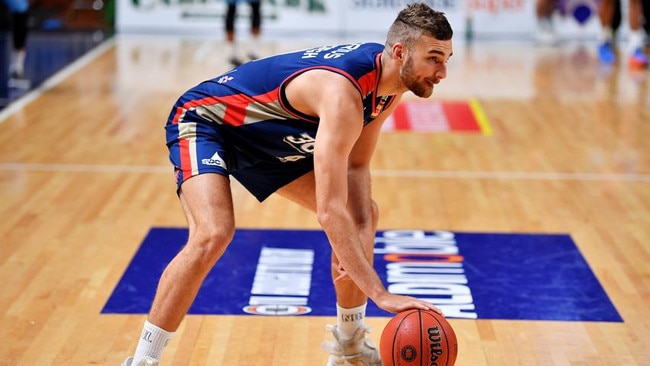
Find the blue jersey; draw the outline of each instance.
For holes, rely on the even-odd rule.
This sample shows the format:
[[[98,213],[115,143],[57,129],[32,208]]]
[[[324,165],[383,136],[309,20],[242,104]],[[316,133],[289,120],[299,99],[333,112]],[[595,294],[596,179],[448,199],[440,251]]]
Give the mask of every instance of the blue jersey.
[[[286,85],[294,78],[304,72],[315,69],[329,70],[347,78],[359,92],[364,109],[363,125],[370,123],[393,101],[394,95],[383,98],[376,94],[382,67],[379,59],[385,46],[374,43],[361,43],[322,47],[282,54],[252,61],[215,78],[204,82],[186,92],[176,103],[170,114],[167,127],[168,135],[168,145],[179,144],[180,151],[171,151],[179,157],[172,159],[180,175],[179,184],[188,178],[204,171],[202,160],[192,156],[197,150],[196,146],[182,146],[193,142],[194,136],[209,133],[220,145],[219,154],[207,153],[213,159],[212,163],[233,175],[261,200],[278,188],[313,168],[313,150],[319,119],[302,113],[291,106],[285,95]],[[277,175],[268,182],[253,182],[247,185],[243,180],[259,180],[259,177],[244,177],[260,170]],[[268,187],[258,194],[249,186],[257,184]],[[178,141],[186,138],[191,141]]]

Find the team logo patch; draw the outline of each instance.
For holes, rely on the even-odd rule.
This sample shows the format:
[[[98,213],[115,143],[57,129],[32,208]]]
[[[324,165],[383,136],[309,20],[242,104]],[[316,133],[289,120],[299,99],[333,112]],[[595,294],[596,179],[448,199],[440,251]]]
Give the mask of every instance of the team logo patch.
[[[218,152],[215,152],[211,158],[207,159],[202,159],[201,162],[203,165],[218,166],[222,167],[226,170],[226,165],[222,158],[220,156]]]
[[[568,234],[463,233],[443,231],[403,230],[378,231],[375,241],[374,266],[387,289],[392,293],[412,296],[437,304],[449,318],[622,322],[621,317]],[[330,247],[324,232],[317,230],[269,230],[239,229],[226,252],[207,277],[189,313],[200,314],[314,316],[335,316],[335,295],[331,281]],[[103,309],[102,313],[144,314],[148,312],[162,271],[184,244],[188,235],[186,228],[152,228],[144,240]],[[392,315],[368,302],[367,315],[387,317]],[[405,350],[404,357],[410,357],[410,351]]]

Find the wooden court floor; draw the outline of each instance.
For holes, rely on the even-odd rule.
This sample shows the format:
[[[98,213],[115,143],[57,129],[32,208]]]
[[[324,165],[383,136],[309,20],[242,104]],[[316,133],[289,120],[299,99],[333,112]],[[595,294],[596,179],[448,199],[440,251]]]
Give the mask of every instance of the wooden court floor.
[[[633,72],[623,65],[607,70],[597,65],[592,45],[569,44],[555,48],[538,48],[527,44],[477,43],[470,46],[456,45],[447,77],[437,88],[432,100],[478,100],[492,133],[384,132],[374,158],[374,195],[381,209],[380,228],[391,228],[508,233],[569,233],[625,322],[589,322],[450,319],[460,340],[457,365],[650,366],[650,89],[648,72]],[[0,113],[0,365],[117,365],[133,351],[145,315],[104,315],[99,313],[150,227],[182,227],[186,224],[174,191],[162,128],[175,97],[194,84],[227,70],[219,40],[122,36],[110,40],[52,80]],[[161,365],[294,366],[324,365],[327,356],[319,346],[329,336],[323,328],[333,317],[189,316],[167,349]],[[235,182],[233,190],[238,224],[242,228],[318,229],[314,216],[277,197],[259,204]],[[317,45],[310,41],[267,41],[267,53]],[[370,318],[376,343],[387,318]]]

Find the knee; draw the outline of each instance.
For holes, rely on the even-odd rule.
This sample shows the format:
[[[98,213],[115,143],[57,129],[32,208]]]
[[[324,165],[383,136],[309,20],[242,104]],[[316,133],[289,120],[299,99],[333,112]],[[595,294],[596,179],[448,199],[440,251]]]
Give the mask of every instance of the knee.
[[[361,231],[371,233],[373,236],[378,226],[379,218],[379,209],[377,203],[372,199],[370,205],[370,209],[368,212],[359,223],[359,227]]]
[[[210,227],[208,228],[198,228],[191,232],[188,242],[184,250],[188,252],[195,264],[201,266],[213,266],[222,255],[232,240],[235,232],[234,227]]]

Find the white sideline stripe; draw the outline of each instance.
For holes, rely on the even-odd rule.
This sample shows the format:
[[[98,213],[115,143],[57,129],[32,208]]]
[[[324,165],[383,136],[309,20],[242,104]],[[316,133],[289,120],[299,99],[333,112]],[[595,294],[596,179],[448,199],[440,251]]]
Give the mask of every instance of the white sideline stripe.
[[[372,170],[373,177],[391,177],[408,178],[455,179],[459,178],[470,179],[511,180],[545,180],[568,181],[614,181],[637,182],[650,182],[650,174],[625,174],[603,173],[589,173],[533,172],[500,172],[478,171],[437,171],[415,170]],[[171,166],[119,165],[95,165],[73,164],[32,164],[10,163],[0,163],[0,171],[39,171],[62,172],[75,172],[118,173],[171,174],[173,170]]]
[[[0,123],[4,122],[8,117],[22,108],[64,80],[72,74],[88,64],[111,47],[115,42],[113,38],[111,37],[56,73],[49,77],[41,84],[21,97],[11,103],[0,112]]]
[[[8,163],[0,163],[0,171],[38,171],[61,172],[77,172],[84,173],[88,172],[101,173],[167,173],[171,174],[174,171],[172,166],[141,166],[136,165],[132,166],[120,165],[95,165],[73,164],[30,164]]]
[[[565,180],[584,181],[621,181],[644,182],[650,181],[650,175],[646,174],[625,174],[603,173],[582,173],[578,172],[574,173],[550,172],[500,172],[478,171],[430,171],[408,170],[381,170],[372,172],[373,176],[393,177],[426,178],[464,178],[483,179],[506,180],[554,180],[561,181]]]

